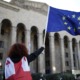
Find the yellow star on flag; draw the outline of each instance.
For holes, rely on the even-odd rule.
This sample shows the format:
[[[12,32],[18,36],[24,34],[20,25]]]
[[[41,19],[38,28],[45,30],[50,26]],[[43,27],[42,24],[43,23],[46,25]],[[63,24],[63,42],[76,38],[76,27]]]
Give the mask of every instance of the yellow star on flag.
[[[72,27],[68,26],[68,30],[72,29],[70,28]]]
[[[72,18],[75,18],[77,16],[74,14],[73,13]]]
[[[65,22],[63,23],[66,25],[69,23]]]
[[[80,27],[77,28],[80,29]]]
[[[80,25],[80,22],[79,23]]]
[[[78,18],[79,22],[80,20],[80,15]]]
[[[67,18],[64,16],[61,18],[64,20]]]
[[[74,33],[76,31],[75,27],[74,29]]]

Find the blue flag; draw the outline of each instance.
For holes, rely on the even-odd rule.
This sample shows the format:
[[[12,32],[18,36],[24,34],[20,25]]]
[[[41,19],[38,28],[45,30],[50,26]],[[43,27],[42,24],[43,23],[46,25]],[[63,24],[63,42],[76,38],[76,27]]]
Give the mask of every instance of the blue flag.
[[[50,8],[48,18],[47,28],[47,32],[56,32],[64,30],[68,32],[73,35],[79,35],[80,33],[80,12],[76,12],[64,10],[58,9],[51,7]]]

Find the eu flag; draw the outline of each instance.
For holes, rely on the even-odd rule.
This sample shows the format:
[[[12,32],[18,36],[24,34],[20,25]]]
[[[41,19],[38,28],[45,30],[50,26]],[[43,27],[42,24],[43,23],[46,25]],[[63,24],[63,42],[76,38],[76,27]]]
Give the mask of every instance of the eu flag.
[[[74,35],[79,35],[80,33],[80,12],[76,12],[65,10],[58,9],[51,7],[50,6],[48,17],[47,30],[47,32],[56,32],[60,31],[65,30],[71,34]]]

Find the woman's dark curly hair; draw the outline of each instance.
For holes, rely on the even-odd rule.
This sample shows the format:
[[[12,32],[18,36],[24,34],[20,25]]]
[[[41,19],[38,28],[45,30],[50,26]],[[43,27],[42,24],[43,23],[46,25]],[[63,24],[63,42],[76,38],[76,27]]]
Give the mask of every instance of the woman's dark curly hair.
[[[9,51],[8,53],[8,57],[12,58],[10,59],[15,58],[19,58],[20,59],[24,56],[26,56],[27,58],[28,52],[28,51],[25,45],[20,43],[16,43],[13,45],[12,46]]]

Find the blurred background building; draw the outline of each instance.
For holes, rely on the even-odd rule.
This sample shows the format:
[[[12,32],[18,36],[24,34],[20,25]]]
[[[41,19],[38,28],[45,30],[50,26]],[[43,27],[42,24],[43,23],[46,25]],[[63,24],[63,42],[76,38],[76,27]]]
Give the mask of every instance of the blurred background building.
[[[2,71],[3,67],[7,54],[7,52],[11,46],[13,44],[17,42],[22,43],[24,43],[28,49],[29,53],[29,54],[33,52],[44,44],[45,33],[46,23],[47,21],[48,5],[44,3],[30,1],[28,0],[12,0],[9,2],[5,2],[4,0],[0,0],[0,68]],[[34,61],[30,64],[32,74],[33,73],[54,73],[67,72],[80,73],[80,36],[73,36],[68,33],[65,31],[61,31],[57,33],[53,32],[49,33],[46,34],[45,51]]]

